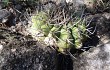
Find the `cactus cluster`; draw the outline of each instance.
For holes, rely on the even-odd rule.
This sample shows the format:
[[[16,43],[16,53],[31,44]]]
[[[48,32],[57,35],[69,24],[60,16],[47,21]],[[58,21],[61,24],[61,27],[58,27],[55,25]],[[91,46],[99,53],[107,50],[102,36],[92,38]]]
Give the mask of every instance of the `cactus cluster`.
[[[77,48],[75,49],[81,48],[82,44],[84,40],[84,38],[85,40],[87,36],[86,31],[85,21],[81,20],[83,19],[78,19],[80,20],[73,22],[75,23],[71,22],[65,23],[64,24],[60,24],[56,25],[57,24],[51,24],[48,22],[49,18],[49,16],[44,12],[40,12],[38,13],[32,17],[32,25],[30,29],[30,32],[33,38],[34,38],[38,41],[40,41],[44,42],[47,46],[52,45],[56,46],[58,47],[58,51],[63,52],[67,49],[70,48]]]

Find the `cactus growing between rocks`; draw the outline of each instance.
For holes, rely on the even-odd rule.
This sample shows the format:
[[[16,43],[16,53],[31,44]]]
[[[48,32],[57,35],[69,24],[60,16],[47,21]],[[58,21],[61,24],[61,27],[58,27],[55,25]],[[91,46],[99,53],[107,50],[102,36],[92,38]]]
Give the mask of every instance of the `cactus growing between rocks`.
[[[59,25],[61,24],[56,25],[54,24],[52,25],[47,23],[48,19],[49,19],[48,15],[44,12],[39,12],[38,14],[33,17],[32,18],[32,23],[33,21],[31,28],[30,27],[30,32],[33,38],[34,38],[38,41],[40,41],[44,42],[47,46],[51,45],[56,46],[58,47],[58,51],[62,53],[65,52],[66,48],[67,49],[75,48],[78,49],[82,47],[82,42],[83,44],[84,39],[86,39],[87,35],[86,37],[87,33],[86,35],[86,27],[84,21],[83,22],[80,18],[78,21],[74,22],[74,24],[69,22],[69,23],[64,24],[66,23]]]

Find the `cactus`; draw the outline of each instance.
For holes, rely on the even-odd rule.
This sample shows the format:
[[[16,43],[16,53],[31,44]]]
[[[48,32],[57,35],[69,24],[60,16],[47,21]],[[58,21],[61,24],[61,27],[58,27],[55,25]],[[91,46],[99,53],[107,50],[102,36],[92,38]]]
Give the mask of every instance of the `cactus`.
[[[40,12],[32,18],[32,21],[33,23],[30,30],[31,30],[31,33],[34,38],[36,38],[36,40],[41,41],[43,41],[47,46],[52,45],[56,46],[58,47],[58,51],[62,53],[64,53],[66,49],[73,48],[74,48],[78,49],[82,47],[82,44],[85,38],[85,41],[87,36],[86,31],[86,27],[84,23],[85,23],[85,22],[79,19],[78,21],[73,24],[74,23],[68,22],[70,23],[59,25],[61,24],[57,25],[51,25],[47,23],[48,19],[48,17],[45,12]]]
[[[39,13],[32,17],[32,25],[29,31],[34,38],[36,38],[36,40],[40,41],[44,40],[44,39],[48,34],[52,27],[52,25],[50,25],[46,22],[48,19],[48,15],[44,12],[39,12]]]
[[[59,36],[57,44],[59,48],[58,51],[65,53],[64,52],[64,51],[72,47],[73,47],[74,43],[74,39],[70,30],[71,29],[68,29],[66,25],[64,25],[61,30],[60,33],[60,38]]]

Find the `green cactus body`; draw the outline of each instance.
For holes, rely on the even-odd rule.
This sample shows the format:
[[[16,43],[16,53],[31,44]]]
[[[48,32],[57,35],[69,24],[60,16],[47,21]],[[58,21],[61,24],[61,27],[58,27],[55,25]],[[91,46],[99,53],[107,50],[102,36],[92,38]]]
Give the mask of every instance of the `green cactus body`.
[[[68,31],[64,25],[60,32],[60,39],[63,39],[61,40],[66,41],[68,39],[69,35]]]
[[[64,29],[61,29],[61,32],[58,43],[57,44],[59,48],[59,51],[62,52],[66,49],[69,48],[69,44],[67,40],[69,36],[68,32]],[[63,31],[64,31],[64,32],[63,33]]]
[[[58,26],[54,25],[49,32],[48,37],[47,35],[44,41],[47,45],[56,45],[56,42],[59,37],[59,33],[61,33],[59,31],[61,30],[62,26]]]
[[[49,33],[51,33],[54,38],[58,41],[58,39],[60,36],[60,32],[63,26],[61,25],[62,26],[58,25],[60,26],[54,25],[52,29],[51,29]]]
[[[41,26],[41,30],[45,36],[49,36],[48,35],[53,26],[51,25],[46,24]]]
[[[32,21],[33,23],[30,30],[31,30],[31,33],[34,38],[39,41],[43,41],[47,46],[52,45],[58,46],[59,49],[57,50],[62,53],[66,51],[65,50],[69,49],[70,48],[74,48],[78,49],[82,47],[82,42],[83,44],[84,39],[86,39],[86,36],[84,35],[88,35],[84,33],[86,33],[86,26],[84,25],[84,21],[81,21],[81,19],[78,20],[74,26],[73,26],[72,22],[68,23],[69,24],[59,25],[51,25],[47,23],[48,17],[45,12],[40,12],[32,18]]]
[[[33,23],[31,27],[39,30],[40,28],[41,30],[41,26],[46,24],[46,22],[48,19],[48,17],[45,12],[39,12],[39,13],[32,17],[32,23]]]
[[[82,42],[84,41],[84,39],[87,39],[85,35],[87,35],[85,33],[86,32],[86,26],[84,25],[84,23],[81,24],[78,24],[72,28],[72,33],[75,39],[75,48],[79,49],[78,48],[81,48],[82,47]],[[84,34],[85,34],[85,35]]]
[[[32,25],[30,29],[30,32],[33,37],[37,40],[39,41],[43,41],[47,35],[48,35],[50,30],[51,30],[52,26],[47,23],[48,17],[46,13],[44,12],[39,12],[39,13],[32,17]]]
[[[83,24],[79,24],[81,25],[78,25],[79,30],[83,33],[85,33],[86,29],[86,26]]]
[[[81,33],[80,36],[81,34],[82,42],[83,42],[87,40],[88,37],[89,39],[89,37],[86,30],[87,30],[86,27],[86,26],[83,22],[80,26],[79,24],[78,27]]]
[[[61,52],[63,52],[67,49],[72,47],[70,45],[72,44],[68,42],[71,42],[69,38],[70,38],[71,35],[70,35],[69,31],[66,26],[63,26],[63,28],[61,30],[59,39],[57,43],[57,44],[59,48],[58,50]]]
[[[81,46],[81,37],[79,31],[77,27],[73,27],[72,30],[72,34],[75,40],[75,48],[80,48]]]

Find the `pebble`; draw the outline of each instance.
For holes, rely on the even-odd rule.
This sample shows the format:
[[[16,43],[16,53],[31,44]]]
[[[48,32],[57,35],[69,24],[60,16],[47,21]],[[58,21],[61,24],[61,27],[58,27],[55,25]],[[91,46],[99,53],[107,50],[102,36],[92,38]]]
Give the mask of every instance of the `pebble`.
[[[2,19],[7,17],[11,14],[10,13],[9,11],[5,9],[1,9],[0,12],[0,19]]]
[[[6,22],[8,17],[10,16],[10,12],[8,10],[4,9],[0,9],[0,21],[1,23],[5,23]]]
[[[3,45],[0,44],[0,54],[3,49]]]

